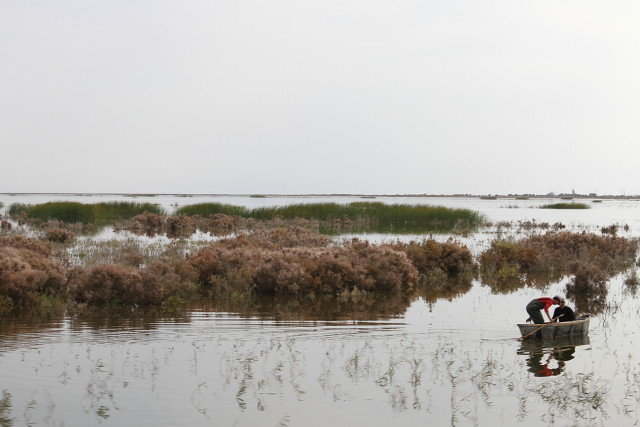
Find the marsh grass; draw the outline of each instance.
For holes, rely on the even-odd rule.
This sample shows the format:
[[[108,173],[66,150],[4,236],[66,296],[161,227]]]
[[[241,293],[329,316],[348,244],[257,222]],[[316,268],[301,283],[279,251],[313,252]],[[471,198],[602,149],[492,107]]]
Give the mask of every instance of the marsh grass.
[[[91,204],[85,204],[77,202],[64,202],[58,201],[32,205],[16,203],[11,205],[9,209],[9,215],[13,217],[23,217],[28,220],[42,221],[57,220],[67,223],[101,224],[105,224],[119,220],[130,218],[136,215],[146,212],[158,214],[162,214],[164,210],[156,204],[148,203],[122,202],[106,202]]]
[[[199,215],[205,217],[216,214],[220,214],[245,217],[248,217],[249,210],[245,207],[226,204],[218,203],[199,203],[197,204],[188,205],[180,207],[176,211],[176,215],[185,215],[190,216]]]
[[[582,203],[556,203],[554,204],[549,204],[540,206],[540,208],[545,209],[589,209],[590,207],[589,205]]]
[[[266,198],[266,195],[258,194],[253,194],[248,197],[252,198]]]
[[[601,203],[604,201],[600,200],[592,200],[593,203]]]
[[[300,218],[308,220],[353,222],[356,229],[361,231],[392,232],[400,233],[407,232],[450,231],[456,228],[475,228],[484,221],[484,217],[478,212],[466,209],[455,209],[437,206],[403,205],[399,204],[389,205],[379,202],[354,202],[347,204],[328,203],[308,204],[296,204],[278,207],[262,207],[250,209],[245,207],[215,203],[205,203],[185,206],[177,210],[176,214],[209,216],[213,214],[223,214],[259,220],[272,220],[278,218],[289,220]]]
[[[496,200],[499,198],[496,196],[481,196],[480,199],[483,200]]]

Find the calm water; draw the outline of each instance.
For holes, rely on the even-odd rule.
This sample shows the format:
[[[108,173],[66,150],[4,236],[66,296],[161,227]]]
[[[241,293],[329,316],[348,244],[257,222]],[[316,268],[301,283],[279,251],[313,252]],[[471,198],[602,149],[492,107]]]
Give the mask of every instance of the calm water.
[[[199,305],[178,314],[96,312],[93,316],[20,316],[0,319],[0,393],[6,392],[0,408],[0,425],[11,418],[15,425],[278,425],[493,425],[635,425],[640,418],[640,302],[619,276],[611,280],[607,310],[592,318],[589,338],[545,345],[519,343],[516,325],[527,317],[524,307],[531,298],[563,292],[566,279],[543,290],[526,288],[506,295],[497,295],[477,281],[469,292],[455,298],[426,301],[422,296],[410,301],[381,301],[369,308],[317,303],[280,302],[241,309]],[[561,221],[581,230],[618,222],[631,225],[630,235],[640,234],[640,201],[606,201],[586,211],[551,211],[535,209],[546,200],[410,199],[406,202],[440,204],[481,210],[492,221],[535,219],[548,222]],[[248,205],[287,204],[291,199],[224,198],[224,202]],[[0,199],[4,203],[61,200],[67,197],[4,195]],[[135,200],[158,202],[167,205],[193,203],[204,198],[142,197]],[[494,234],[488,232],[467,238],[478,251]],[[100,198],[75,196],[67,199],[94,201]],[[390,238],[373,234],[372,240]]]

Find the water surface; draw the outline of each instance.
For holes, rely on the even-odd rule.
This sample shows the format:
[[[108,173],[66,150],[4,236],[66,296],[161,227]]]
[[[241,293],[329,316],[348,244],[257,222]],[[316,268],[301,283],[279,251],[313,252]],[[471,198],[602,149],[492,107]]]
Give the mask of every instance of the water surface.
[[[375,303],[277,300],[234,306],[202,302],[177,313],[101,310],[88,314],[55,313],[48,315],[24,314],[0,318],[0,395],[5,408],[0,418],[18,425],[286,425],[353,425],[357,426],[416,425],[636,425],[640,400],[640,305],[633,289],[625,287],[622,274],[611,280],[605,312],[592,317],[589,338],[550,343],[519,342],[516,325],[527,317],[523,307],[534,297],[562,293],[566,279],[542,289],[523,288],[507,294],[495,294],[480,282],[461,295],[379,299]],[[638,235],[640,216],[638,201],[606,201],[586,211],[552,211],[537,209],[541,200],[409,199],[405,202],[438,204],[481,210],[492,222],[535,219],[539,222],[563,222],[577,229],[591,229],[617,222],[631,225],[629,235]],[[285,198],[259,199],[246,197],[217,200],[246,205],[272,205],[291,201]],[[495,229],[465,237],[477,253],[495,236]],[[33,203],[64,198],[48,196],[1,196],[5,206],[14,201]],[[168,206],[205,200],[160,196],[144,198]],[[393,239],[401,236],[364,235],[371,240]],[[77,201],[102,201],[100,197],[74,196]]]

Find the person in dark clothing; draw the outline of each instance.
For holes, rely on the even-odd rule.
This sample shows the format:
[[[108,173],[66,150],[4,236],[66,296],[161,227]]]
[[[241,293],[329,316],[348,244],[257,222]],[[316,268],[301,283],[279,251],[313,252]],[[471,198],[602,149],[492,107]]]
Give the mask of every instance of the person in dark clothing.
[[[573,321],[576,320],[576,317],[573,310],[570,307],[566,306],[565,300],[562,297],[559,302],[559,306],[554,311],[553,318],[561,322]]]
[[[538,298],[533,300],[526,306],[526,310],[530,317],[525,321],[528,322],[532,321],[537,324],[541,324],[545,323],[542,315],[540,310],[544,310],[550,322],[552,319],[548,310],[551,305],[557,305],[560,303],[561,297],[557,296],[552,297],[554,298],[544,297]]]

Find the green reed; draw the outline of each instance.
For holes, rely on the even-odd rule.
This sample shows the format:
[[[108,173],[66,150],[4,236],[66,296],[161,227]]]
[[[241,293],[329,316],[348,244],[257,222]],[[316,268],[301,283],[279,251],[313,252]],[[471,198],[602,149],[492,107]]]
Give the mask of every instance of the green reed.
[[[219,203],[197,203],[199,204],[186,205],[181,207],[176,210],[176,214],[192,216],[195,215],[207,216],[215,214],[221,214],[245,217],[250,217],[248,209],[244,207]]]
[[[91,204],[87,204],[76,202],[65,202],[59,201],[32,205],[26,204],[12,204],[9,209],[9,214],[14,217],[19,216],[24,216],[28,219],[44,221],[51,220],[58,220],[69,223],[86,223],[84,224],[96,223],[101,224],[129,218],[145,212],[160,214],[164,213],[161,207],[156,204],[148,203],[122,202],[104,202]]]
[[[582,203],[554,203],[556,204],[552,204],[542,205],[541,208],[546,209],[589,209],[590,207],[589,205]]]
[[[481,224],[484,218],[480,213],[467,209],[456,209],[438,206],[410,205],[404,205],[398,204],[390,205],[379,202],[354,202],[348,204],[326,203],[302,204],[296,204],[274,207],[245,208],[245,207],[215,203],[204,203],[185,206],[178,209],[176,214],[207,216],[213,214],[222,214],[233,215],[261,220],[269,220],[277,218],[288,219],[300,218],[319,221],[348,220],[357,222],[356,227],[362,231],[397,232],[451,231],[454,227],[473,228]]]

